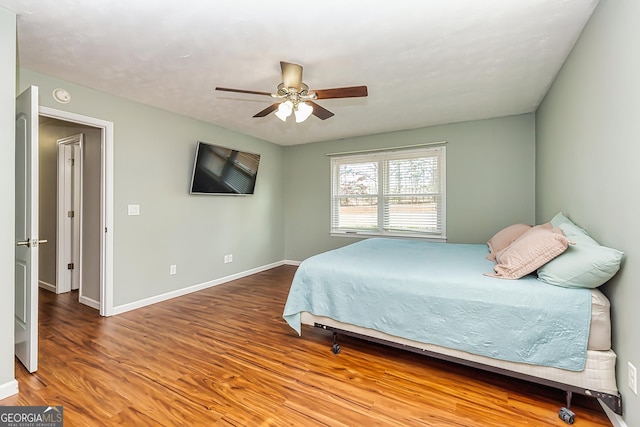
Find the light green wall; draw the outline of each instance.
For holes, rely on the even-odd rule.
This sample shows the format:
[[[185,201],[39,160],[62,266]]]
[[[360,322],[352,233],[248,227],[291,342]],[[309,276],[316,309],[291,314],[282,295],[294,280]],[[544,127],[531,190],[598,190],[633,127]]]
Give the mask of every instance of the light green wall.
[[[640,203],[637,186],[640,180],[640,57],[637,53],[640,45],[640,2],[628,0],[601,0],[574,49],[536,114],[537,124],[536,217],[539,222],[547,220],[558,211],[563,211],[593,236],[599,243],[624,251],[626,255],[622,269],[614,279],[602,288],[612,302],[613,347],[618,356],[617,369],[618,387],[623,396],[624,418],[627,426],[640,426],[640,398],[627,388],[627,363],[631,362],[640,370],[640,334],[637,329],[640,288],[637,282],[640,275],[640,221]]]
[[[46,239],[48,243],[39,247],[39,262],[38,269],[39,281],[55,287],[56,277],[57,211],[57,134],[50,132],[55,129],[40,123],[39,130],[39,147],[38,151],[39,171],[39,234],[41,239]]]
[[[14,151],[16,76],[15,68],[16,42],[16,15],[0,7],[0,144],[2,151],[0,158],[0,221],[0,377],[0,392],[8,393],[7,389],[14,380],[14,285],[14,244],[15,240],[14,225],[14,182],[15,178]]]
[[[352,238],[329,236],[330,190],[330,170],[328,153],[392,147],[440,141],[447,141],[446,183],[447,187],[447,234],[449,242],[484,243],[498,230],[515,222],[534,223],[535,122],[533,113],[495,119],[475,121],[333,141],[287,147],[284,153],[285,175],[285,255],[288,260],[301,261],[309,256],[353,242]]]
[[[282,147],[189,118],[106,94],[24,69],[19,69],[19,86],[37,85],[40,89],[40,105],[114,122],[114,306],[118,306],[277,262],[283,260],[284,248],[282,177]],[[191,196],[188,191],[197,140],[225,145],[262,154],[255,194],[251,196]],[[70,91],[72,102],[64,105],[55,102],[50,94],[58,86]],[[141,216],[127,216],[127,204],[140,204]],[[223,264],[223,256],[233,253],[233,263]],[[177,275],[169,275],[170,264],[177,264]]]

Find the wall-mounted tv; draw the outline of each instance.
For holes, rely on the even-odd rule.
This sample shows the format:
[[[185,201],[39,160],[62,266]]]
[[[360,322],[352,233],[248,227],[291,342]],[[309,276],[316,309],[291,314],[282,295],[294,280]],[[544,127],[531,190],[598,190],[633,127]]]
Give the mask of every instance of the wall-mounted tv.
[[[253,194],[261,155],[212,144],[198,141],[196,152],[190,188],[190,194],[211,194],[244,195]]]

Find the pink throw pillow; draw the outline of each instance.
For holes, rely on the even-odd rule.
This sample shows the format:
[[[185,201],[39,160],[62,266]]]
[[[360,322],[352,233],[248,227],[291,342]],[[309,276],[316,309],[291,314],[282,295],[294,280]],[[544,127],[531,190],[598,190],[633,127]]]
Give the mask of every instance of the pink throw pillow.
[[[497,253],[507,247],[519,237],[533,227],[526,224],[513,224],[497,232],[487,243],[490,253],[486,258],[490,260],[495,261]]]
[[[534,271],[554,258],[563,253],[571,242],[563,233],[559,228],[554,228],[548,223],[533,227],[522,235],[507,247],[496,254],[496,260],[497,264],[494,268],[495,274],[486,274],[495,277],[510,279],[518,279]]]

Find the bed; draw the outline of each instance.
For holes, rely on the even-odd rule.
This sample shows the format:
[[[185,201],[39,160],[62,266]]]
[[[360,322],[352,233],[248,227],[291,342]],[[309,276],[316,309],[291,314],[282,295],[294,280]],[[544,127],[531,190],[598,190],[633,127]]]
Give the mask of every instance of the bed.
[[[333,352],[339,353],[338,334],[346,334],[422,353],[431,356],[555,387],[567,392],[567,402],[559,417],[572,424],[574,415],[570,409],[572,392],[598,398],[616,413],[622,414],[622,404],[615,380],[616,353],[611,349],[611,331],[608,299],[596,287],[555,286],[540,280],[541,274],[526,274],[516,280],[505,280],[492,257],[496,254],[490,244],[449,244],[407,239],[371,238],[311,257],[302,262],[295,274],[282,316],[299,335],[304,324],[333,331]],[[514,245],[518,238],[509,240],[506,246]],[[568,237],[568,244],[576,244]]]

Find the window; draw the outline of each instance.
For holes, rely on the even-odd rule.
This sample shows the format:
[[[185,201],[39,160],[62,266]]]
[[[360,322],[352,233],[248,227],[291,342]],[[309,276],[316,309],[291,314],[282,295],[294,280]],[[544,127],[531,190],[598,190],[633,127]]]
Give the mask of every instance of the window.
[[[445,149],[444,145],[407,149],[399,149],[386,151],[339,155],[331,156],[332,197],[331,206],[331,234],[355,234],[422,237],[438,239],[446,239],[445,220]]]

